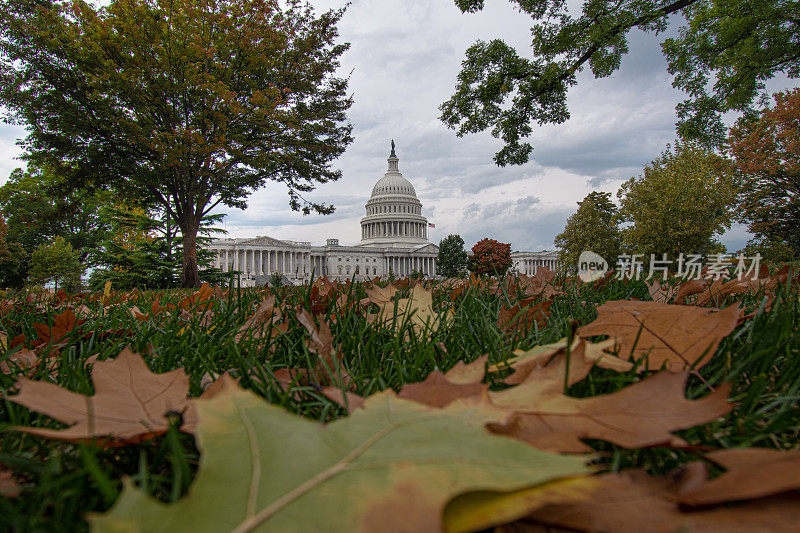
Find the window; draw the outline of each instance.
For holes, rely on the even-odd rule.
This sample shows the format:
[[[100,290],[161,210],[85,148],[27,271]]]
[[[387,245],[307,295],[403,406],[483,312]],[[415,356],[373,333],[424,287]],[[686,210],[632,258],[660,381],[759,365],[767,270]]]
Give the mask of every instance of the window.
[[[377,268],[373,268],[373,275],[377,275]]]
[[[346,268],[346,274],[349,275],[350,273],[350,268],[349,264]]]
[[[342,268],[340,265],[338,268],[338,274],[341,275],[342,273]]]

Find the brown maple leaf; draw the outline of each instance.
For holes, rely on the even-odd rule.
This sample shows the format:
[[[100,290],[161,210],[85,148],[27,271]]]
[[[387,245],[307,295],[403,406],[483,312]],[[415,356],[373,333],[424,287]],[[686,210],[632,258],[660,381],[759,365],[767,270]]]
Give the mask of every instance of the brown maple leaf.
[[[187,399],[189,378],[181,368],[162,374],[153,374],[139,355],[125,349],[115,359],[94,362],[92,375],[95,391],[94,396],[86,396],[69,391],[51,383],[21,379],[16,383],[20,393],[5,398],[71,426],[60,430],[18,426],[16,430],[44,437],[73,441],[86,441],[96,439],[105,439],[107,445],[121,445],[149,439],[166,432],[170,426],[169,413],[183,413],[185,422],[194,416]],[[185,424],[182,430],[187,430],[192,424]]]
[[[53,316],[53,326],[38,323],[34,323],[33,326],[37,334],[39,340],[38,345],[44,345],[55,344],[87,321],[84,319],[78,319],[75,315],[72,309],[66,308],[62,313]]]
[[[211,299],[217,292],[207,283],[202,283],[199,289],[185,298],[178,306],[179,309],[190,309],[201,304],[205,306],[209,304]]]
[[[370,303],[374,303],[380,307],[387,303],[392,302],[398,291],[394,285],[390,284],[383,288],[376,285],[366,288],[367,297],[361,300],[362,305],[366,305]]]
[[[524,331],[533,331],[534,322],[540,329],[544,328],[549,318],[550,312],[550,308],[554,301],[553,299],[538,302],[531,305],[535,298],[527,298],[510,307],[503,306],[499,311],[496,323],[498,329],[508,334],[518,330]]]
[[[737,304],[720,311],[688,306],[671,305],[662,303],[620,300],[607,302],[597,307],[598,319],[580,328],[577,333],[582,337],[607,335],[615,339],[620,346],[620,355],[632,357],[637,360],[647,355],[647,369],[657,370],[663,366],[672,371],[679,371],[688,367],[700,368],[713,356],[721,340],[736,328],[740,312]]]

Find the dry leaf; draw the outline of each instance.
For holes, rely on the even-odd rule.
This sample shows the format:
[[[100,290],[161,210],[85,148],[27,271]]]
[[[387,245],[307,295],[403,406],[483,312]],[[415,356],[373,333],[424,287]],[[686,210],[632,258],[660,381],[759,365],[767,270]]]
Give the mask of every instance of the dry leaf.
[[[598,317],[595,321],[578,329],[578,336],[585,337],[607,335],[615,339],[620,346],[619,354],[624,357],[632,356],[636,360],[648,355],[647,369],[658,371],[664,364],[668,370],[679,371],[688,367],[700,368],[712,357],[721,340],[736,328],[739,316],[738,304],[716,312],[708,309],[686,306],[672,305],[655,302],[627,301],[609,301],[597,307]]]
[[[555,527],[574,532],[641,533],[748,533],[759,532],[782,533],[797,533],[800,520],[800,497],[794,494],[757,500],[736,506],[712,508],[688,512],[681,509],[676,502],[676,482],[668,478],[657,478],[640,471],[633,471],[616,474],[605,474],[596,478],[598,483],[592,496],[581,502],[549,505],[535,511],[524,522],[498,528],[498,532],[506,533],[528,531],[562,531],[549,528]],[[544,526],[548,529],[536,529]]]
[[[9,355],[8,361],[0,362],[0,372],[7,373],[11,373],[15,364],[20,370],[28,370],[36,367],[39,363],[39,357],[31,350],[25,349],[23,348]]]
[[[684,487],[680,494],[680,503],[695,506],[702,506],[726,502],[764,497],[800,488],[800,450],[786,451],[761,448],[741,448],[715,451],[705,455],[706,458],[724,467],[727,471],[714,479],[706,482],[699,486]]]
[[[426,332],[432,333],[440,327],[451,322],[453,318],[452,312],[449,308],[440,314],[433,309],[432,293],[426,290],[420,285],[415,285],[411,290],[410,298],[396,300],[398,313],[394,316],[395,301],[385,302],[375,320],[385,322],[395,317],[395,328],[399,329],[405,321],[409,320],[412,328],[419,333]]]
[[[507,423],[489,425],[490,430],[522,440],[542,449],[573,453],[584,452],[590,450],[580,439],[601,439],[629,448],[663,445],[682,447],[688,445],[670,432],[709,422],[729,412],[733,407],[727,401],[730,384],[724,384],[708,396],[697,400],[686,400],[684,392],[688,372],[681,374],[662,372],[611,394],[579,399],[559,394],[558,384],[563,385],[563,381],[553,383],[553,377],[537,379],[532,376],[519,386],[489,394],[495,406],[513,412]]]
[[[534,322],[540,330],[545,327],[550,314],[549,308],[553,303],[553,299],[543,301],[530,305],[531,299],[525,299],[509,308],[504,306],[499,310],[496,324],[499,329],[507,334],[516,331],[532,331]]]
[[[318,357],[315,372],[318,383],[326,386],[335,383],[345,386],[349,386],[350,382],[349,374],[342,370],[341,360],[338,354],[338,347],[333,347],[333,339],[330,327],[324,319],[320,318],[319,327],[317,327],[312,316],[304,309],[295,314],[299,322],[304,326],[311,337],[306,343],[308,350]]]
[[[663,303],[667,303],[678,293],[678,288],[676,287],[665,284],[662,285],[658,279],[653,279],[652,282],[645,281],[648,288],[648,290],[653,301]]]
[[[703,292],[706,288],[708,284],[705,280],[690,280],[681,284],[678,289],[673,303],[677,305],[681,305],[685,303],[687,297]]]
[[[270,295],[263,300],[256,311],[239,329],[234,338],[238,342],[244,337],[249,335],[253,338],[258,339],[269,337],[273,335],[279,330],[276,323],[281,317],[281,313],[279,308],[275,307],[276,300],[274,295]],[[273,351],[275,346],[272,346]]]
[[[488,355],[484,355],[479,357],[474,361],[467,363],[460,361],[444,374],[448,381],[458,384],[468,384],[482,381],[486,372],[486,367],[488,359]]]
[[[69,428],[58,430],[28,427],[18,427],[14,429],[43,437],[74,441],[82,441],[96,439],[109,439],[108,445],[116,445],[142,441],[166,432],[170,424],[167,414],[171,412],[184,413],[184,430],[188,430],[190,420],[193,416],[186,397],[190,380],[181,368],[160,375],[152,373],[139,355],[125,348],[116,359],[94,362],[91,378],[95,386],[95,395],[87,397],[67,390],[50,383],[22,379],[17,382],[18,394],[7,399],[67,424]]]
[[[397,289],[394,285],[390,284],[385,288],[375,285],[366,288],[367,298],[362,300],[362,304],[365,305],[369,303],[373,303],[381,307],[385,304],[391,302],[397,293]]]
[[[62,313],[53,317],[54,322],[52,326],[38,323],[34,323],[33,326],[38,335],[40,344],[48,345],[62,339],[68,335],[74,330],[86,322],[86,319],[78,319],[70,308],[66,308]]]
[[[488,390],[488,385],[478,382],[465,384],[452,382],[443,374],[439,370],[432,372],[423,382],[405,384],[397,396],[433,407],[443,408],[456,400],[483,395]]]
[[[19,485],[13,478],[12,472],[0,469],[0,497],[12,498],[18,495],[22,491]]]
[[[563,338],[560,342],[535,347],[528,351],[516,350],[513,357],[501,364],[494,365],[488,369],[494,372],[508,368],[512,368],[516,371],[503,380],[509,384],[519,384],[525,382],[532,374],[536,373],[535,379],[544,386],[551,379],[562,387],[566,373],[567,349],[567,339]],[[589,343],[577,337],[573,341],[569,351],[570,369],[569,386],[585,378],[595,365],[604,368],[621,372],[627,372],[633,370],[633,364],[603,351],[614,346],[614,340],[598,343]]]

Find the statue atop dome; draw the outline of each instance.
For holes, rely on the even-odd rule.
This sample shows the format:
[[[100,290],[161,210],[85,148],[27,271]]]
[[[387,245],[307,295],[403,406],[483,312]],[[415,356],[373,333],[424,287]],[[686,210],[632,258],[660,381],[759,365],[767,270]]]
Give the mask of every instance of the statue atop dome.
[[[397,157],[395,153],[395,143],[393,139],[391,141],[391,150],[390,157],[395,158]]]

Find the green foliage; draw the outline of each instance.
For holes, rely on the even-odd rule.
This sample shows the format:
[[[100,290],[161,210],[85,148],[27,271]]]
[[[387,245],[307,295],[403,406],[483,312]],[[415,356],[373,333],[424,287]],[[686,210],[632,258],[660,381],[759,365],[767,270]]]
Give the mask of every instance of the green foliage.
[[[742,187],[737,214],[738,218],[748,225],[748,230],[755,235],[752,247],[763,251],[765,256],[777,261],[789,261],[800,257],[800,145],[797,141],[800,137],[800,89],[774,94],[775,107],[766,107],[758,113],[745,117],[730,131],[729,148],[742,179]]]
[[[691,143],[687,144],[677,144],[674,150],[670,148],[644,168],[644,174],[630,179],[621,186],[618,195],[621,201],[620,214],[623,220],[633,224],[623,230],[623,247],[633,253],[643,254],[647,258],[654,253],[659,260],[664,252],[673,260],[681,253],[705,254],[723,251],[722,245],[713,238],[730,226],[737,193],[737,188],[728,162],[710,151]]]
[[[342,173],[329,167],[353,139],[345,114],[353,101],[347,94],[347,79],[334,76],[347,44],[336,44],[342,10],[332,10],[317,16],[310,7],[295,1],[247,0],[211,4],[197,0],[162,3],[149,0],[117,0],[97,10],[87,3],[39,2],[35,0],[2,0],[0,59],[0,102],[8,108],[12,120],[30,127],[27,143],[32,161],[45,162],[67,175],[73,183],[109,189],[166,213],[181,230],[183,241],[182,284],[195,287],[200,281],[197,265],[197,233],[202,218],[220,204],[244,209],[248,194],[272,180],[286,185],[291,209],[329,214],[334,208],[302,197],[318,183],[337,180]]]
[[[7,241],[7,234],[8,228],[2,215],[0,215],[0,287],[18,287],[25,278],[24,267],[27,262],[27,255],[19,244]]]
[[[793,261],[796,257],[795,251],[784,241],[777,241],[764,238],[755,238],[750,240],[747,244],[740,252],[747,257],[754,257],[757,253],[761,256],[763,261],[775,264],[780,264]]]
[[[477,41],[467,49],[452,97],[440,106],[442,121],[460,136],[488,130],[505,144],[493,159],[499,166],[528,162],[532,147],[527,140],[534,124],[561,123],[569,119],[566,97],[569,88],[577,83],[577,75],[587,64],[596,78],[608,77],[620,68],[623,56],[629,51],[628,34],[632,29],[660,33],[677,21],[676,13],[682,13],[687,20],[679,29],[680,37],[664,40],[663,48],[676,86],[688,93],[688,99],[678,106],[678,129],[684,139],[700,139],[711,144],[720,144],[725,136],[720,115],[730,111],[745,111],[764,90],[764,81],[780,73],[793,77],[800,75],[800,55],[796,52],[800,29],[795,22],[800,16],[800,5],[776,0],[724,0],[713,2],[698,0],[663,1],[659,0],[584,0],[580,14],[568,3],[543,0],[510,0],[523,15],[532,18],[532,52],[520,53],[502,40]],[[484,0],[454,0],[463,12],[474,12],[484,9]]]
[[[17,169],[12,172],[8,180],[0,189],[0,208],[7,219],[8,226],[7,241],[16,252],[2,267],[2,283],[7,286],[21,286],[28,274],[30,256],[38,246],[52,242],[55,237],[60,236],[70,243],[81,262],[86,263],[90,258],[91,253],[105,237],[108,225],[99,215],[100,209],[108,203],[108,193],[71,187],[65,181],[64,176],[55,172],[52,168],[30,165],[27,171]]]
[[[577,265],[581,252],[588,250],[597,253],[612,265],[616,263],[617,257],[620,253],[622,237],[619,222],[618,210],[611,199],[611,193],[595,191],[587,195],[582,201],[578,202],[578,211],[568,218],[564,231],[555,237],[554,243],[560,250],[561,260],[568,269],[573,268]]]
[[[476,243],[472,249],[473,254],[468,258],[468,269],[477,275],[484,276],[503,276],[512,265],[510,244],[506,243],[502,243],[493,239],[485,238]]]
[[[100,215],[111,227],[106,238],[94,254],[95,263],[100,267],[91,274],[90,287],[100,289],[106,281],[112,281],[114,287],[123,290],[135,288],[146,289],[165,289],[178,287],[181,281],[182,261],[182,240],[178,229],[165,217],[159,218],[140,209],[105,207]],[[221,284],[227,281],[228,275],[211,266],[214,260],[213,253],[204,246],[211,241],[210,234],[223,231],[212,227],[221,220],[222,215],[208,215],[202,218],[198,234],[198,263],[201,281]]]
[[[72,247],[63,237],[57,236],[52,243],[38,246],[31,256],[29,278],[31,282],[39,284],[53,282],[57,291],[60,283],[62,288],[73,291],[80,287],[80,277],[83,272],[84,268]]]
[[[451,234],[440,241],[437,262],[437,275],[449,278],[463,277],[465,275],[468,261],[468,255],[464,248],[464,242],[460,235],[455,234]]]

